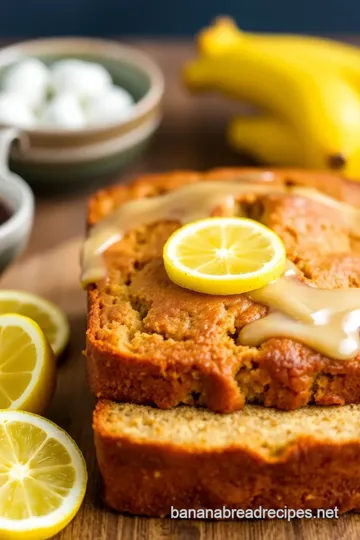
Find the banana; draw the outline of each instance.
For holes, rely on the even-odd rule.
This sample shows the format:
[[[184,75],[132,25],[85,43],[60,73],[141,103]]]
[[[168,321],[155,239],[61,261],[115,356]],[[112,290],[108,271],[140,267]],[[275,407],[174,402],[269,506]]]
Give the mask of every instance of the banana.
[[[200,56],[185,67],[184,76],[186,85],[193,91],[217,90],[224,94],[257,106],[260,114],[252,118],[237,118],[231,122],[228,131],[228,139],[233,146],[249,152],[267,163],[282,165],[294,165],[312,168],[337,168],[347,174],[360,176],[360,62],[360,54],[356,48],[316,38],[300,38],[285,36],[269,36],[245,33],[238,30],[232,21],[223,19],[201,33],[198,40]]]
[[[261,116],[235,117],[229,124],[227,132],[227,137],[230,145],[236,148],[240,148],[257,160],[266,164],[276,163],[281,166],[303,166],[305,161],[301,141],[297,140],[296,133],[284,123],[272,117]]]
[[[318,69],[322,69],[324,66],[333,70],[338,70],[339,76],[343,76],[350,84],[354,84],[360,91],[360,52],[357,48],[330,40],[315,38],[295,36],[275,36],[277,35],[266,36],[260,35],[248,38],[253,40],[253,44],[258,47],[262,47],[272,54],[290,58],[294,62],[307,62],[313,65],[318,63]]]
[[[200,32],[197,41],[200,53],[207,56],[222,54],[226,51],[231,53],[234,49],[243,47],[245,43],[280,58],[286,58],[294,62],[309,62],[313,64],[318,61],[320,69],[325,65],[333,69],[338,69],[340,73],[360,87],[360,50],[356,47],[329,39],[295,35],[277,34],[267,34],[244,32],[238,28],[232,19],[225,17],[221,17],[216,20],[214,25]]]
[[[296,129],[303,142],[304,157],[308,166],[327,168],[334,155],[343,154],[348,157],[359,144],[360,104],[357,94],[346,82],[329,71],[322,71],[321,82],[305,69],[299,66],[293,66],[283,61],[277,61],[267,54],[262,54],[250,47],[244,47],[239,55],[236,51],[230,55],[200,58],[189,65],[185,72],[185,79],[189,88],[196,90],[218,90],[226,95],[254,104],[271,116],[276,116]]]

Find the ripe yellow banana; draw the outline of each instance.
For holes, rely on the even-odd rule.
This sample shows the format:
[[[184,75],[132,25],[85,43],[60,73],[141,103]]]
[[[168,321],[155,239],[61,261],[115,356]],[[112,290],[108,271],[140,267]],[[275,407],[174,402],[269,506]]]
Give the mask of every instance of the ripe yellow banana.
[[[341,73],[360,82],[360,50],[356,47],[330,39],[306,36],[279,34],[267,34],[244,32],[238,28],[232,19],[223,17],[216,20],[214,25],[202,31],[198,37],[198,46],[202,55],[213,55],[222,54],[226,51],[230,52],[237,48],[243,47],[246,42],[259,49],[276,56],[289,59],[293,62],[318,62],[320,68],[327,65],[333,69],[338,68]]]
[[[228,139],[231,145],[236,148],[240,148],[247,153],[253,155],[257,160],[266,164],[276,163],[282,166],[297,166],[302,167],[305,160],[302,154],[301,141],[297,140],[296,134],[283,122],[272,117],[260,116],[235,117],[230,123],[228,129]]]
[[[242,33],[230,20],[220,20],[212,27],[201,33],[198,40],[200,56],[186,67],[184,74],[186,85],[194,91],[215,90],[258,106],[260,116],[253,118],[237,118],[230,124],[228,135],[231,144],[254,155],[271,164],[300,166],[316,168],[341,168],[345,173],[360,176],[360,53],[356,48],[327,40],[286,36],[271,36]]]

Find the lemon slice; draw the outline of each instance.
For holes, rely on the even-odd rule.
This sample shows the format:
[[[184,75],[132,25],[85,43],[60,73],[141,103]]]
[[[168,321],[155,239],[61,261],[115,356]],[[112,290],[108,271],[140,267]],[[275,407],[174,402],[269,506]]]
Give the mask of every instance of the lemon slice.
[[[32,320],[17,314],[0,315],[0,409],[23,409],[31,412],[42,413],[49,404],[54,392],[56,380],[56,363],[52,350],[39,326]]]
[[[80,507],[86,491],[87,475],[85,461],[78,447],[68,434],[53,423],[41,417],[21,411],[0,411],[0,539],[5,540],[41,540],[50,538],[59,532],[73,519]]]
[[[64,349],[69,339],[69,323],[64,313],[54,304],[36,295],[22,291],[10,290],[2,290],[0,293],[0,314],[7,313],[17,313],[33,319],[40,327],[46,336],[56,356],[60,355]]]
[[[175,231],[165,244],[163,253],[165,268],[170,279],[182,287],[204,293],[218,295],[238,294],[250,291],[261,287],[280,276],[285,271],[286,257],[285,248],[280,238],[271,230],[259,223],[250,219],[235,218],[210,218],[190,223]]]

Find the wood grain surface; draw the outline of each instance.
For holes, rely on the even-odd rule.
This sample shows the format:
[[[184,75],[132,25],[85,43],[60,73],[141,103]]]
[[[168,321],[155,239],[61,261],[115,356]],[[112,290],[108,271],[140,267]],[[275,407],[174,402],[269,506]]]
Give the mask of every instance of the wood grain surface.
[[[58,389],[48,415],[72,435],[84,453],[88,465],[89,483],[85,502],[75,520],[58,536],[56,540],[224,540],[293,540],[338,540],[343,539],[356,540],[360,539],[360,516],[349,515],[336,520],[295,520],[289,523],[281,520],[265,521],[211,522],[138,518],[115,514],[102,506],[100,495],[101,486],[94,455],[91,425],[91,417],[94,401],[87,389],[85,375],[85,361],[82,355],[86,323],[86,305],[84,293],[79,289],[79,248],[84,231],[85,215],[88,195],[78,195],[70,198],[52,199],[38,199],[35,225],[30,244],[26,252],[0,281],[1,288],[18,288],[37,292],[54,301],[66,311],[71,323],[71,338],[68,350],[58,371]],[[233,103],[226,103],[219,98],[209,97],[196,98],[188,96],[182,87],[179,77],[181,64],[193,54],[191,46],[185,43],[136,42],[135,44],[153,56],[159,63],[165,73],[167,84],[164,121],[148,153],[119,181],[125,181],[144,171],[160,171],[179,168],[205,169],[210,167],[243,164],[244,160],[227,148],[222,135],[227,121],[238,105]]]

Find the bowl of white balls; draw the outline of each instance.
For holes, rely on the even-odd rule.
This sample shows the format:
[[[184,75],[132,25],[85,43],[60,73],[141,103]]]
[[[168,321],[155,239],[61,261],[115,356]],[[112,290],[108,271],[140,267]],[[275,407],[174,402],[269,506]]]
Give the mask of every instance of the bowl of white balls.
[[[141,154],[161,121],[161,103],[164,91],[164,81],[160,69],[147,55],[130,47],[112,41],[82,38],[55,38],[23,42],[0,50],[0,133],[16,127],[24,144],[13,143],[7,159],[12,169],[37,189],[49,192],[70,191],[80,188],[91,189],[108,178],[117,175]]]

